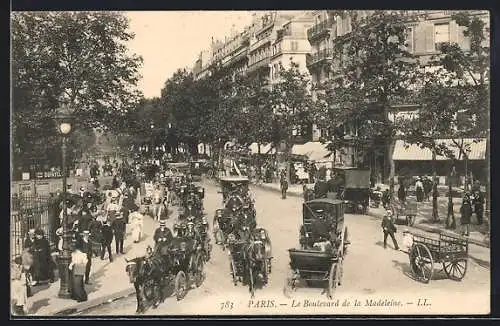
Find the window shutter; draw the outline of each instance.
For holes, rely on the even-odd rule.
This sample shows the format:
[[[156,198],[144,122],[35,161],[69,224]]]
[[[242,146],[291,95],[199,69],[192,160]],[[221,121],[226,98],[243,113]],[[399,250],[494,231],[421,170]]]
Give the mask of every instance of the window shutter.
[[[426,43],[425,27],[426,23],[428,26],[428,23],[422,22],[415,26],[414,27],[414,53],[419,54],[421,54],[427,52],[426,49]]]
[[[459,31],[459,27],[455,21],[453,20],[451,20],[449,24],[450,38],[450,43],[458,43],[459,40],[458,35]]]
[[[464,34],[463,34],[466,28],[467,27],[459,26],[457,24],[457,42],[461,49],[466,51],[470,50],[470,41],[469,37],[464,36]]]
[[[434,26],[433,24],[426,24],[425,27],[425,36],[426,52],[433,52],[436,50],[435,45]]]

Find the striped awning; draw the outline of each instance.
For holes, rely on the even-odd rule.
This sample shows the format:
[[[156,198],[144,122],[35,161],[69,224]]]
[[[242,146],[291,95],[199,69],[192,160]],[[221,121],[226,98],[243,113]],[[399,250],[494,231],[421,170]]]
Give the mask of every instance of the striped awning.
[[[397,140],[395,146],[393,154],[393,160],[398,161],[427,161],[432,160],[432,153],[430,149],[424,148],[414,144],[408,144],[403,140]],[[486,139],[481,139],[474,143],[474,139],[463,139],[463,144],[469,149],[468,154],[469,160],[484,160],[486,151]],[[460,154],[460,150],[453,143],[451,139],[440,139],[437,144],[444,143],[448,148],[454,151],[455,158],[458,160],[462,160],[465,158]],[[443,156],[437,155],[436,159],[441,161],[449,159]],[[457,142],[461,143],[462,139]]]

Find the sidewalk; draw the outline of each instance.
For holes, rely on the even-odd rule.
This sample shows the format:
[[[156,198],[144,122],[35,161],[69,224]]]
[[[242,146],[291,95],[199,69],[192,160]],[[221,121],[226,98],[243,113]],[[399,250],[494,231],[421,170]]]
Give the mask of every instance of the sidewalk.
[[[152,243],[152,236],[157,226],[156,222],[147,215],[144,220],[144,233],[140,243],[134,244],[129,235],[130,226],[127,226],[127,235],[125,239],[124,246],[125,255],[116,255],[114,242],[112,244],[113,262],[109,262],[106,254],[106,260],[101,260],[100,257],[93,257],[90,278],[91,285],[85,285],[88,296],[88,301],[79,303],[71,299],[62,299],[58,297],[58,293],[60,286],[60,281],[58,280],[54,283],[46,285],[40,285],[33,288],[34,295],[28,299],[31,304],[29,315],[45,316],[52,315],[66,315],[87,309],[118,298],[130,295],[135,293],[134,287],[129,281],[125,271],[126,264],[125,257],[132,257],[143,254],[147,245]]]
[[[448,198],[441,195],[438,199],[438,212],[440,219],[440,223],[435,223],[431,221],[432,211],[432,201],[419,203],[417,216],[413,228],[432,233],[439,233],[443,232],[456,235],[460,235],[461,231],[460,220],[460,210],[461,198],[453,198],[454,208],[454,213],[457,227],[453,230],[446,229],[445,225],[447,213]],[[488,225],[485,223],[481,226],[474,224],[470,224],[470,231],[469,242],[486,248],[490,248],[490,239],[488,233]],[[257,187],[264,189],[281,193],[280,185],[276,183],[262,183],[260,184],[253,184]],[[287,196],[299,197],[303,196],[302,185],[292,185],[287,192]],[[381,206],[377,208],[370,207],[367,214],[381,219],[385,213],[385,209]],[[476,224],[474,213],[471,221]]]

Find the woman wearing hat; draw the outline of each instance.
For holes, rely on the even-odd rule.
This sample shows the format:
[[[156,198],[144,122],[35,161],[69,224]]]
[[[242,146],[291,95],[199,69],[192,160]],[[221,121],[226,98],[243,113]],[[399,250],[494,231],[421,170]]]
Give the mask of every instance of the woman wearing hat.
[[[39,228],[35,232],[35,238],[32,249],[34,261],[33,262],[32,270],[33,282],[34,280],[33,286],[41,282],[54,281],[53,264],[52,258],[50,252],[50,245],[48,241],[45,237],[43,230]]]
[[[84,283],[84,278],[87,262],[87,255],[78,248],[72,253],[72,258],[71,262],[69,266],[71,278],[71,295],[74,300],[81,302],[87,301],[87,294],[85,290]]]
[[[472,210],[472,205],[469,193],[467,192],[466,192],[463,198],[462,203],[460,210],[461,215],[460,222],[460,223],[462,227],[462,234],[466,236],[469,236],[469,226],[471,222]]]
[[[130,214],[130,218],[132,226],[132,238],[134,242],[135,243],[139,242],[141,238],[143,231],[144,209],[142,206],[139,210]]]
[[[386,247],[387,238],[389,235],[392,239],[394,246],[394,250],[399,250],[399,247],[394,235],[395,231],[396,233],[396,228],[394,224],[393,218],[393,214],[391,210],[386,210],[386,214],[383,218],[381,225],[382,229],[383,229],[384,239],[384,250]]]

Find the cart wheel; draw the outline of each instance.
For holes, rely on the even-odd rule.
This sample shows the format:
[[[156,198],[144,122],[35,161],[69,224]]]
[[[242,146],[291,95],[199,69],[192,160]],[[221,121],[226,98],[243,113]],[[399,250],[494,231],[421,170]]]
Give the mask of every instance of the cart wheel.
[[[338,285],[339,271],[339,264],[340,263],[336,262],[332,264],[329,274],[328,285],[327,297],[330,299],[333,299],[333,295]]]
[[[415,215],[409,215],[407,216],[406,217],[406,222],[408,226],[413,226],[415,222]]]
[[[187,292],[187,285],[186,276],[184,272],[183,271],[179,271],[176,276],[175,279],[175,288],[176,298],[178,301],[183,299],[185,296]]]
[[[249,274],[249,289],[251,296],[251,298],[254,298],[255,290],[254,282],[253,271],[252,267],[249,266],[248,268]]]
[[[233,278],[233,282],[234,286],[237,286],[238,281],[236,268],[234,260],[231,256],[230,259],[230,266],[231,274]]]
[[[195,278],[195,283],[196,287],[200,287],[202,284],[205,278],[204,267],[204,256],[200,254],[197,259],[196,265]]]
[[[343,255],[347,254],[348,246],[350,244],[348,234],[348,229],[346,226],[344,230],[343,243]]]
[[[290,271],[289,274],[286,279],[285,284],[283,288],[283,292],[284,294],[287,298],[291,298],[292,294],[292,293],[296,288],[295,280],[292,271]]]
[[[418,243],[414,244],[410,252],[410,265],[413,272],[421,282],[425,283],[429,283],[432,278],[433,274],[433,259],[431,253],[425,244]]]
[[[443,262],[443,268],[449,279],[451,279],[457,281],[461,281],[465,275],[467,270],[467,266],[468,264],[466,259],[462,259],[464,260],[457,260],[450,262]]]

